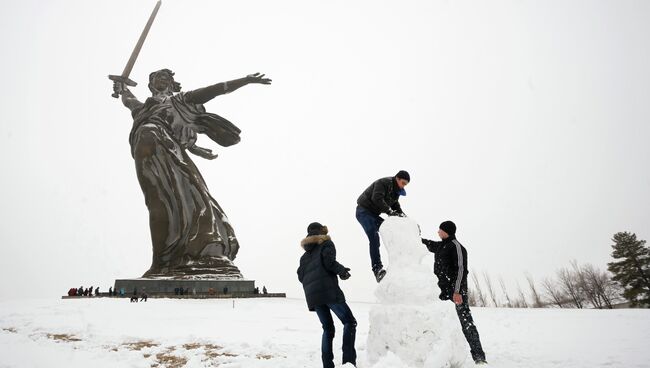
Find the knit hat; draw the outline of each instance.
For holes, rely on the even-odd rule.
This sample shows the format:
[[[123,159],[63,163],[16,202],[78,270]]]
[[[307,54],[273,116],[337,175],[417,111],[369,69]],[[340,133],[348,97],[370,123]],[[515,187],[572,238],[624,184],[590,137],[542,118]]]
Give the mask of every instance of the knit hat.
[[[307,231],[308,231],[308,235],[325,235],[329,232],[327,226],[325,226],[317,222],[312,222],[314,223],[309,224]]]
[[[400,179],[404,179],[410,182],[410,176],[408,172],[404,170],[400,170],[395,176],[395,177]]]
[[[445,221],[440,224],[439,228],[449,235],[450,236],[454,236],[455,234],[457,229],[455,224],[451,221]]]

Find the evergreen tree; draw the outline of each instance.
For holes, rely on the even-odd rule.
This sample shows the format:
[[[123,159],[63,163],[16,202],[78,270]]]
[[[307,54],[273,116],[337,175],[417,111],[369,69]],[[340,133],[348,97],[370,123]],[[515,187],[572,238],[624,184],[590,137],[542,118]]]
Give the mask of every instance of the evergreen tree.
[[[650,249],[645,244],[646,240],[637,240],[636,234],[625,232],[620,232],[615,234],[612,240],[614,240],[612,256],[616,261],[608,263],[608,270],[614,274],[613,280],[618,282],[624,289],[623,296],[635,306],[643,305],[650,306]]]

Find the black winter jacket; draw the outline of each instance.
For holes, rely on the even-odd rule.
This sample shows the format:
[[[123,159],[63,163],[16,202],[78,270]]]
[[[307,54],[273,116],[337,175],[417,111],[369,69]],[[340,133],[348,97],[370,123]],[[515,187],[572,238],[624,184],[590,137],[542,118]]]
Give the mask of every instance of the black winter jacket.
[[[377,180],[370,185],[359,197],[357,201],[358,206],[360,206],[370,211],[376,215],[383,213],[388,213],[392,211],[402,214],[403,212],[399,203],[400,190],[394,177],[385,177]]]
[[[458,241],[455,237],[450,237],[441,241],[435,241],[424,239],[421,240],[427,247],[429,251],[434,253],[434,273],[438,278],[438,285],[441,291],[440,299],[445,300],[451,300],[454,292],[465,295],[467,292],[467,277],[468,273],[467,264],[467,254],[466,250]]]
[[[338,280],[337,276],[345,273],[345,267],[336,261],[336,250],[334,244],[328,235],[313,235],[306,238],[300,243],[305,251],[300,260],[300,265],[297,271],[299,281],[302,283],[309,310],[314,311],[316,306],[327,304],[341,303],[345,302],[345,297],[338,284]]]

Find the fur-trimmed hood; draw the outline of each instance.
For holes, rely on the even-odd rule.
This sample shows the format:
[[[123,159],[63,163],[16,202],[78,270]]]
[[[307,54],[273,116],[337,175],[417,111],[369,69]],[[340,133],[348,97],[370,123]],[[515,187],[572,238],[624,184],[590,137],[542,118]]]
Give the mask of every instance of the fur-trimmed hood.
[[[306,251],[313,249],[316,245],[320,245],[326,241],[331,240],[331,237],[328,235],[310,235],[312,236],[308,236],[301,241],[301,247]]]

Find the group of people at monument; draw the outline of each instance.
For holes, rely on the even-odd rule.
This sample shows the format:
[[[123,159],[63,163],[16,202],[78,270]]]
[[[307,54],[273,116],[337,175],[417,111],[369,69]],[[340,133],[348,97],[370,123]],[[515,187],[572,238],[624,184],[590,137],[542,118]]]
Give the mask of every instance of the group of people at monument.
[[[297,273],[304,290],[308,308],[316,313],[322,325],[323,331],[321,349],[323,368],[334,368],[332,343],[335,333],[335,328],[332,316],[332,311],[343,325],[342,364],[350,363],[356,366],[356,358],[355,341],[357,322],[338,283],[338,278],[345,281],[351,277],[350,270],[337,261],[335,246],[331,238],[327,226],[314,222],[308,225],[306,237],[300,243],[304,250]],[[467,251],[456,238],[456,225],[451,221],[444,221],[439,225],[438,234],[442,241],[422,239],[422,243],[434,254],[434,273],[437,277],[441,300],[450,300],[454,302],[463,333],[469,345],[473,360],[477,364],[485,364],[486,360],[477,329],[474,323],[468,303],[467,268]],[[377,282],[381,282],[388,273],[381,262],[379,229],[384,219],[381,215],[406,217],[399,203],[399,197],[406,195],[405,188],[411,180],[407,171],[399,171],[395,176],[382,178],[375,181],[361,194],[357,201],[356,217],[368,238],[372,272]]]
[[[70,288],[68,292],[68,296],[77,296],[82,297],[80,296],[92,297],[93,295],[93,291],[94,289],[94,294],[95,296],[99,296],[99,287],[95,288],[92,286],[89,288],[85,288],[85,290],[83,286],[78,287],[80,288]]]

